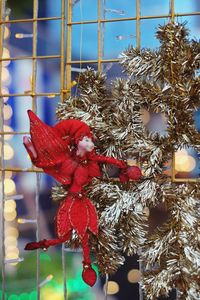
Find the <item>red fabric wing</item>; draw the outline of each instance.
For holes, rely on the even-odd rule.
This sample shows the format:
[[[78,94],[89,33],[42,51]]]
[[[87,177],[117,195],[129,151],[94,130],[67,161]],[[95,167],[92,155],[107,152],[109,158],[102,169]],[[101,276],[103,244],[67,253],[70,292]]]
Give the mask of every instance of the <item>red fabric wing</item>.
[[[55,226],[56,234],[59,238],[63,238],[72,228],[72,226],[69,217],[69,212],[74,200],[71,197],[67,196],[67,198],[61,203],[59,208],[58,209],[55,219]]]
[[[38,155],[38,161],[42,161],[45,163],[53,163],[58,159],[60,159],[60,155],[64,154],[69,157],[70,156],[70,152],[68,148],[62,139],[56,131],[55,129],[49,126],[43,122],[30,110],[29,109],[28,113],[30,120],[30,128],[31,138]]]
[[[97,235],[98,233],[98,218],[95,206],[92,203],[88,198],[85,198],[84,201],[87,207],[88,207],[89,217],[89,223],[88,228],[93,234]]]
[[[82,199],[76,198],[72,204],[70,208],[69,214],[69,218],[71,223],[71,225],[77,232],[77,233],[81,239],[83,238],[85,234],[88,227],[89,221],[89,214],[88,209],[84,202],[84,201],[80,200]]]

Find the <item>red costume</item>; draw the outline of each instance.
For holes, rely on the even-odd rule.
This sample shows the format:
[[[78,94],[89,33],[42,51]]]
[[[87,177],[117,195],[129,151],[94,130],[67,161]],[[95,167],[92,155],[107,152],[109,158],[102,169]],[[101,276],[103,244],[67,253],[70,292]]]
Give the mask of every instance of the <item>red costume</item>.
[[[24,143],[34,165],[40,168],[43,168],[44,172],[50,175],[63,185],[69,185],[67,197],[60,205],[55,218],[56,239],[48,240],[44,240],[37,242],[28,243],[24,249],[31,250],[41,248],[46,249],[50,246],[65,242],[70,238],[72,230],[75,229],[82,243],[83,251],[83,271],[82,276],[85,282],[91,286],[96,282],[96,274],[91,265],[90,256],[90,251],[88,243],[90,233],[98,235],[98,220],[96,210],[94,206],[84,193],[84,186],[88,185],[94,177],[101,177],[101,172],[98,163],[109,163],[114,165],[121,169],[120,179],[123,183],[131,178],[135,180],[140,178],[141,172],[138,167],[128,167],[126,163],[117,159],[96,154],[94,150],[87,152],[82,156],[78,155],[76,147],[81,140],[85,137],[92,138],[92,134],[89,127],[83,122],[78,120],[65,120],[60,122],[53,127],[47,125],[40,120],[33,112],[29,110],[31,140],[28,147],[26,143]],[[35,158],[29,147],[33,147],[37,154]]]

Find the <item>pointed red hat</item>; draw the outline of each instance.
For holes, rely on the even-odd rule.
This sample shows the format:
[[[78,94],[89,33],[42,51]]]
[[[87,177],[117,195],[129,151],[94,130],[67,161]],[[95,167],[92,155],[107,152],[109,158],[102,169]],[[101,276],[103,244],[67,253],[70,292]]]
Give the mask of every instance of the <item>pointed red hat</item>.
[[[54,127],[63,139],[63,136],[64,138],[69,140],[69,143],[73,143],[78,144],[78,140],[79,141],[85,136],[91,138],[93,137],[89,127],[87,124],[80,120],[72,119],[67,119],[69,120],[65,120],[61,121],[54,126]]]

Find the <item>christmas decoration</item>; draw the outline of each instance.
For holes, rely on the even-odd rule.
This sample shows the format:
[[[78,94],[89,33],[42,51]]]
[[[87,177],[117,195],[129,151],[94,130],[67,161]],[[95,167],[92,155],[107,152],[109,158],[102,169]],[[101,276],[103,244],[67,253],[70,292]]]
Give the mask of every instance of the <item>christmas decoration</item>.
[[[156,51],[145,49],[140,50],[131,47],[121,55],[121,63],[127,75],[125,79],[119,78],[112,82],[109,90],[106,84],[106,75],[89,70],[79,75],[79,96],[70,98],[58,106],[57,115],[60,120],[74,118],[87,122],[99,142],[98,147],[104,154],[123,159],[134,158],[141,164],[144,177],[138,182],[121,183],[106,175],[101,181],[94,180],[88,189],[89,198],[96,204],[99,216],[99,235],[91,237],[92,247],[96,257],[99,269],[103,274],[115,271],[123,262],[123,257],[119,249],[130,255],[139,251],[144,269],[143,286],[148,299],[155,299],[161,295],[166,296],[172,288],[177,288],[177,298],[191,300],[200,298],[198,286],[199,280],[199,209],[198,205],[199,193],[199,183],[189,183],[179,184],[171,182],[171,178],[163,174],[164,164],[172,159],[174,152],[181,148],[192,146],[199,152],[200,137],[194,126],[193,111],[197,109],[200,104],[199,92],[200,88],[200,79],[195,75],[200,63],[200,43],[194,40],[188,41],[188,32],[184,24],[169,23],[159,27],[157,34],[161,44],[160,48]],[[145,215],[143,211],[146,206],[150,207],[155,206],[164,201],[169,214],[168,221],[145,239]],[[148,132],[142,121],[142,109],[165,115],[167,126],[167,132],[163,135]],[[63,198],[62,187],[56,187],[53,191],[53,199],[58,200]],[[69,242],[70,246],[76,245],[76,237]]]
[[[45,239],[38,242],[31,242],[26,245],[25,250],[32,250],[40,248],[45,249],[51,246],[64,242],[70,238],[73,229],[75,230],[83,248],[83,269],[82,278],[88,285],[93,286],[96,281],[96,274],[91,265],[90,257],[89,238],[90,233],[98,235],[98,219],[95,207],[87,197],[85,192],[84,187],[88,185],[94,177],[101,177],[101,172],[98,163],[109,163],[123,170],[119,176],[123,182],[129,181],[129,178],[136,180],[142,176],[139,167],[130,167],[123,161],[114,158],[96,154],[92,140],[92,134],[89,127],[83,122],[78,120],[65,120],[60,122],[53,127],[51,127],[42,122],[32,111],[28,111],[30,122],[30,127],[31,139],[24,137],[24,144],[29,154],[34,165],[41,168],[48,174],[55,178],[59,182],[67,186],[67,195],[61,204],[57,212],[55,220],[56,234],[57,238],[50,240]]]

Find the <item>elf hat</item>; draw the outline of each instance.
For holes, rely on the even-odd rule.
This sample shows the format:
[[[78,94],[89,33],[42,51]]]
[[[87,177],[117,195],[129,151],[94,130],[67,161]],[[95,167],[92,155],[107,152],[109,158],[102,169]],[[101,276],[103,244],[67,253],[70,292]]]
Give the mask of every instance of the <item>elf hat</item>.
[[[69,120],[65,120],[61,121],[54,126],[54,127],[61,137],[64,138],[70,142],[68,143],[73,143],[77,145],[79,141],[83,139],[84,136],[86,136],[92,139],[93,138],[92,134],[88,125],[82,121],[74,119],[67,119]]]

